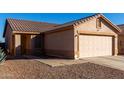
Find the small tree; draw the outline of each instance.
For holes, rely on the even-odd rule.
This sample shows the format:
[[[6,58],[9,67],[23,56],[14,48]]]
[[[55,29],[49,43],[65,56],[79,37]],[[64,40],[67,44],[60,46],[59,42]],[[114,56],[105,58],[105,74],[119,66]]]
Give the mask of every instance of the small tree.
[[[2,50],[0,46],[0,63],[4,62],[7,56],[6,57],[6,53],[5,55],[3,48]]]

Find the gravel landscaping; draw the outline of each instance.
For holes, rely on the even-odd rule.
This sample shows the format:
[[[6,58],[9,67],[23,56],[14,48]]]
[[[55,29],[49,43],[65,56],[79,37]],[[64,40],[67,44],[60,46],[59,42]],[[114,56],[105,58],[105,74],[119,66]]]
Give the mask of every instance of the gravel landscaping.
[[[52,67],[49,66],[39,62],[29,59],[9,59],[4,63],[0,65],[0,78],[4,78],[21,79],[119,79],[124,78],[124,71],[122,71],[106,67],[98,65],[91,63],[87,63],[72,65],[68,66]]]

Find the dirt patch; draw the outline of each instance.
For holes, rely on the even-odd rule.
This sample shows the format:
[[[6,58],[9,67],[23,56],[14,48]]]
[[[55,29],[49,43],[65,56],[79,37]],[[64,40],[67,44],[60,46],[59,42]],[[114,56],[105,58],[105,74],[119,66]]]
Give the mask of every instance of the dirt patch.
[[[49,66],[39,62],[29,59],[17,59],[15,60],[11,59],[9,60],[8,60],[4,63],[0,65],[0,78],[4,78],[21,79],[123,79],[124,77],[124,71],[118,70],[103,66],[98,65],[91,63],[87,63],[72,65],[68,66],[52,67]]]

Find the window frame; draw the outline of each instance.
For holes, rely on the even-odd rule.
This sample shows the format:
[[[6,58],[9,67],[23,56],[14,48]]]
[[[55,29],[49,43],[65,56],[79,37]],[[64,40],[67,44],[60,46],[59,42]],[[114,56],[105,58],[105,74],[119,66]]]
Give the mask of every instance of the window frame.
[[[96,28],[101,29],[102,28],[102,24],[100,18],[97,18],[96,21]]]

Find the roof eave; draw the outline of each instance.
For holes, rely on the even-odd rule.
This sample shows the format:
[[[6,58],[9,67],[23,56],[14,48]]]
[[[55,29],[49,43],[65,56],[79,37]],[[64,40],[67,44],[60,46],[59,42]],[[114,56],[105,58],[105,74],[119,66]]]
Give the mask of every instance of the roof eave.
[[[45,30],[42,32],[39,33],[46,33],[52,31],[53,31],[66,27],[71,27],[72,26],[73,28],[73,24],[71,25],[62,26],[60,27],[61,26],[57,27],[53,28],[54,29]]]
[[[40,34],[40,32],[38,31],[13,31],[13,34]]]
[[[106,18],[102,13],[100,17],[107,21],[107,22],[119,32],[121,32],[121,29],[117,26],[114,24],[107,18]]]

